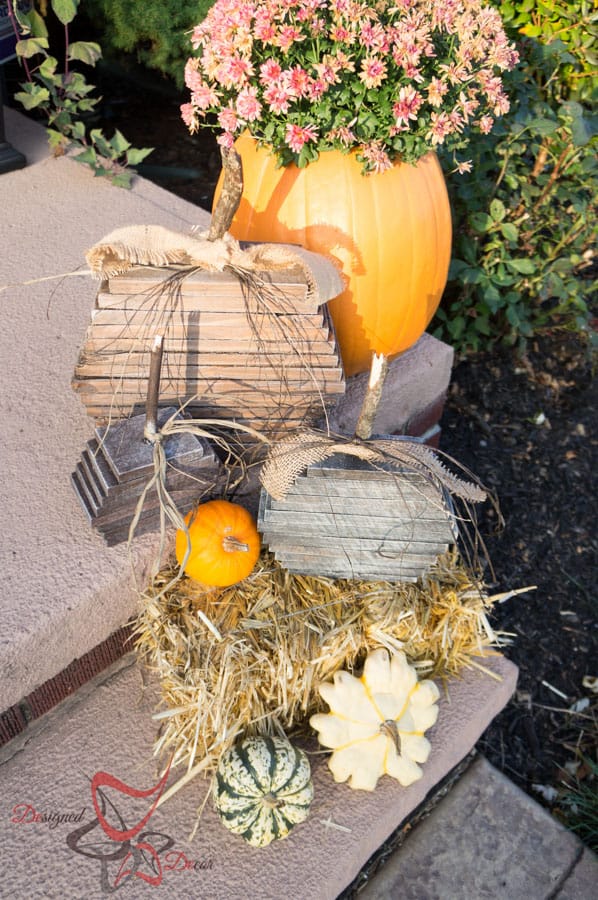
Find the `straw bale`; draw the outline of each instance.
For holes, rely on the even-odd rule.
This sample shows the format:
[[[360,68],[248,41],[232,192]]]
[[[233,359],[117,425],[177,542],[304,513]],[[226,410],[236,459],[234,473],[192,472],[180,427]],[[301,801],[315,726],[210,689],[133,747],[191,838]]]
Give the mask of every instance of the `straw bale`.
[[[454,551],[446,553],[426,576],[414,584],[343,580],[290,574],[268,552],[263,551],[254,573],[238,585],[224,589],[207,589],[185,577],[177,579],[177,569],[162,569],[146,592],[136,628],[136,646],[140,659],[159,677],[161,696],[160,708],[155,717],[161,726],[155,747],[156,755],[172,757],[172,765],[187,767],[180,785],[199,772],[212,773],[222,752],[229,748],[240,734],[288,734],[306,727],[310,715],[321,708],[318,686],[340,668],[359,669],[368,651],[383,646],[392,651],[401,649],[425,677],[457,676],[464,667],[484,668],[482,659],[507,641],[507,636],[493,630],[487,618],[494,601]]]

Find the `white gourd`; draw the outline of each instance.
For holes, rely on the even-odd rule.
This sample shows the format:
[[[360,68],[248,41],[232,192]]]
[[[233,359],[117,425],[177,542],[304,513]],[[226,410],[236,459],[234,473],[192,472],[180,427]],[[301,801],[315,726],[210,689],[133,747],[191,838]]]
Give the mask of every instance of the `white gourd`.
[[[357,678],[345,671],[336,672],[332,683],[321,684],[320,693],[330,708],[330,712],[313,715],[310,720],[321,744],[333,750],[328,763],[336,782],[348,781],[351,788],[372,791],[383,774],[387,774],[407,786],[423,776],[420,764],[427,760],[431,749],[430,743],[423,735],[435,723],[438,715],[438,688],[431,680],[418,681],[416,670],[408,662],[403,652],[397,652],[390,657],[388,651],[382,648],[369,653],[361,677]]]

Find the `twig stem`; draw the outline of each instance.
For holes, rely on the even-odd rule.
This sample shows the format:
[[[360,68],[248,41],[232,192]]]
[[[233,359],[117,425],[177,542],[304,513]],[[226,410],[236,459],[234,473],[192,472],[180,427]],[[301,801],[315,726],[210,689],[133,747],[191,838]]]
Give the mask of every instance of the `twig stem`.
[[[163,353],[163,336],[156,334],[151,350],[150,367],[146,405],[146,421],[144,429],[144,439],[152,443],[155,442],[158,431],[157,419],[161,369]]]
[[[355,436],[365,441],[371,436],[377,411],[381,400],[383,387],[388,368],[388,358],[383,354],[373,353],[369,381],[356,426]]]

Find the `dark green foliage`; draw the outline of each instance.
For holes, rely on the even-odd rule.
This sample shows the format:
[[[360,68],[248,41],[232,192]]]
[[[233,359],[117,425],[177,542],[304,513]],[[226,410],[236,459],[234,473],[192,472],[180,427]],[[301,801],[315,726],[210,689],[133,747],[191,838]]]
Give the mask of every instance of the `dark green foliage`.
[[[471,141],[467,154],[472,160],[472,173],[447,178],[455,225],[453,256],[446,296],[435,321],[435,331],[461,350],[484,348],[498,340],[523,341],[541,328],[558,326],[590,331],[590,298],[596,295],[595,260],[597,175],[596,148],[597,119],[585,105],[572,97],[586,97],[597,80],[562,40],[569,32],[577,42],[581,31],[561,31],[559,40],[551,36],[558,30],[552,19],[547,34],[536,35],[540,13],[549,5],[526,2],[498,4],[507,23],[523,28],[526,11],[534,17],[533,38],[523,38],[514,31],[522,58],[518,68],[504,78],[512,105],[511,112],[496,124],[492,134]],[[450,159],[443,159],[447,172],[452,166]]]
[[[37,110],[46,120],[49,143],[56,156],[71,150],[78,150],[73,159],[89,166],[96,176],[107,176],[114,185],[129,188],[133,174],[130,168],[140,163],[151,152],[151,148],[135,149],[117,129],[111,139],[106,138],[100,129],[86,129],[85,120],[99,100],[90,96],[95,87],[88,84],[84,75],[72,67],[80,63],[93,67],[101,56],[101,47],[96,43],[70,40],[69,27],[76,15],[80,0],[50,0],[51,11],[62,27],[65,42],[60,54],[62,65],[50,53],[49,33],[46,21],[34,8],[25,11],[19,8],[17,0],[9,0],[9,13],[20,38],[16,45],[16,53],[22,62],[27,80],[21,85],[22,91],[16,93],[15,98],[28,111]]]
[[[107,52],[118,50],[135,55],[139,62],[149,68],[156,69],[172,78],[179,87],[183,86],[184,65],[191,53],[190,30],[203,19],[212,4],[212,0],[147,0],[135,3],[128,0],[84,0],[84,11],[101,34],[104,48]]]

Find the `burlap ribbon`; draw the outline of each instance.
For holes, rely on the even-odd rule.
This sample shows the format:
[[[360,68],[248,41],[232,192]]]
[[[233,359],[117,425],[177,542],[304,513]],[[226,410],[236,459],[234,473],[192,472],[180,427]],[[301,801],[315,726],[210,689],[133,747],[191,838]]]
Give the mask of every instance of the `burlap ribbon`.
[[[324,257],[294,245],[282,244],[254,244],[243,249],[229,233],[219,240],[209,241],[206,237],[207,233],[185,234],[156,225],[135,225],[118,229],[107,235],[86,253],[86,259],[93,275],[99,279],[107,279],[126,272],[136,265],[162,267],[174,265],[198,267],[207,271],[220,272],[227,268],[238,269],[250,272],[271,272],[296,269],[304,275],[308,286],[308,303],[323,303],[337,296],[343,290],[343,283],[337,268]]]

